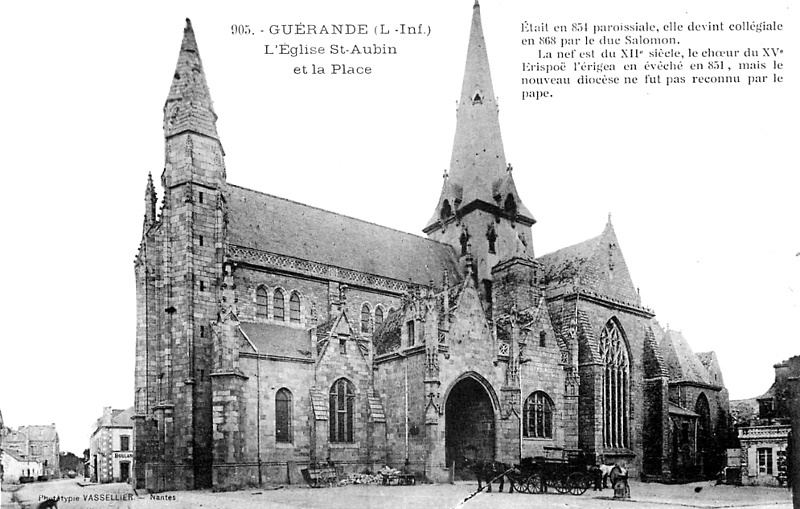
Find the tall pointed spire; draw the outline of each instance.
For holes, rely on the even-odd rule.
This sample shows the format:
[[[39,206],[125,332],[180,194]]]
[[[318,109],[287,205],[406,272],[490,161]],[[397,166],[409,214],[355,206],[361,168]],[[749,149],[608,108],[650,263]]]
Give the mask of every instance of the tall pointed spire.
[[[473,14],[466,62],[457,116],[457,124],[450,166],[451,183],[462,187],[464,194],[461,198],[465,204],[477,199],[492,203],[492,183],[505,176],[506,163],[499,124],[498,107],[493,89],[487,51],[481,22],[480,7],[477,0],[473,7]]]
[[[429,233],[436,228],[437,223],[444,223],[451,212],[456,213],[459,207],[477,208],[509,216],[512,220],[531,224],[535,222],[531,214],[523,205],[515,188],[510,168],[506,161],[499,122],[499,110],[493,88],[487,50],[482,27],[480,6],[477,0],[474,5],[462,88],[458,105],[456,130],[448,176],[444,184],[437,209],[424,231]]]
[[[187,18],[179,56],[169,94],[164,107],[164,125],[165,137],[169,138],[179,133],[189,131],[217,139],[216,123],[217,119],[207,84],[191,21]]]

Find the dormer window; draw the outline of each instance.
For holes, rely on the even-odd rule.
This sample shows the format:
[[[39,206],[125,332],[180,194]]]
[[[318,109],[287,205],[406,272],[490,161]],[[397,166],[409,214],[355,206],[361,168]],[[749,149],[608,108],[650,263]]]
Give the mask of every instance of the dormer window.
[[[474,105],[483,103],[483,98],[480,93],[481,92],[476,92],[473,97],[472,100],[472,104]]]
[[[511,219],[515,217],[517,213],[517,207],[516,202],[512,194],[508,194],[505,201],[504,205],[504,209],[507,215],[511,216]]]
[[[444,221],[452,215],[452,209],[448,200],[444,200],[444,201],[441,208],[440,215],[441,220]]]

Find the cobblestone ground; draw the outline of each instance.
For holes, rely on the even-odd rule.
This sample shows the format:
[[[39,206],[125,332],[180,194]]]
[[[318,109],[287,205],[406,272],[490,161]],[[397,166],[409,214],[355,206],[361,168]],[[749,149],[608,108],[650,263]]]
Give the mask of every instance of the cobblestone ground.
[[[173,492],[155,495],[135,494],[129,485],[115,484],[81,486],[75,479],[25,485],[12,495],[19,508],[36,508],[42,497],[62,496],[58,509],[128,508],[159,509],[185,509],[201,507],[207,509],[277,509],[282,508],[335,509],[445,509],[461,507],[465,509],[518,509],[543,508],[630,509],[633,503],[637,508],[694,507],[706,509],[736,507],[786,509],[791,508],[791,494],[787,489],[725,486],[717,486],[707,483],[696,483],[684,485],[662,485],[631,482],[631,501],[613,500],[613,491],[594,492],[588,491],[582,496],[547,494],[538,495],[498,493],[480,493],[461,504],[476,488],[475,483],[461,482],[454,485],[383,486],[359,485],[314,489],[293,486],[280,489],[256,489],[224,493],[213,493],[209,491]],[[2,508],[6,508],[9,497],[4,492]]]

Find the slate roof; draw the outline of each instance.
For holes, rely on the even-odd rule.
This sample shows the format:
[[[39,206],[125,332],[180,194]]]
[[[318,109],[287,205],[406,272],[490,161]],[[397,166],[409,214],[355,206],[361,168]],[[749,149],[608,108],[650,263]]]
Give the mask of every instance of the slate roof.
[[[773,400],[775,396],[776,388],[775,383],[774,382],[766,392],[757,398],[753,398],[757,401],[764,400]]]
[[[669,413],[673,415],[679,415],[683,416],[688,417],[698,418],[700,416],[697,413],[687,410],[672,403],[669,403]]]
[[[228,184],[226,195],[229,211],[229,239],[232,244],[256,249],[421,285],[429,285],[430,281],[441,282],[446,269],[453,285],[458,281],[457,258],[454,250],[451,246],[414,235],[256,191]]]
[[[256,347],[259,354],[270,355],[302,359],[311,359],[311,336],[308,330],[295,328],[271,323],[255,323],[241,322],[239,328]]]
[[[378,423],[385,423],[386,421],[385,411],[382,403],[380,397],[374,394],[370,394],[368,397],[368,401],[370,413],[373,422]]]
[[[718,360],[714,351],[707,352],[701,352],[696,354],[696,356],[708,373],[708,379],[713,385],[724,386],[724,382],[722,378],[722,375]]]
[[[542,266],[544,272],[543,283],[548,287],[554,287],[564,284],[573,284],[578,282],[578,278],[584,265],[591,257],[599,245],[602,235],[598,236],[542,256],[537,259]]]
[[[8,455],[14,459],[19,462],[36,462],[38,461],[32,458],[29,458],[21,452],[14,449],[9,449],[5,448],[7,449],[3,449],[3,453]]]
[[[383,322],[375,331],[373,338],[373,342],[376,355],[380,355],[398,350],[400,348],[404,314],[397,310],[392,309],[387,315]]]
[[[134,408],[133,406],[123,410],[113,410],[113,414],[111,422],[111,425],[116,426],[123,426],[132,427],[133,423],[132,419],[134,415]]]
[[[681,332],[673,330],[668,330],[665,333],[660,345],[662,355],[667,365],[670,382],[691,382],[709,385],[717,385],[710,380],[708,373],[700,361],[691,349]]]

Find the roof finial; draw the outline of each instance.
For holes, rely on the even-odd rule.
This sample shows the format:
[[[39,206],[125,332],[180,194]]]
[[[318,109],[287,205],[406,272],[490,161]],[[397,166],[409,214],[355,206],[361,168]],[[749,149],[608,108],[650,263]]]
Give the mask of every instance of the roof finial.
[[[479,2],[479,0],[475,0],[475,2],[473,8],[478,8],[480,7]]]
[[[448,170],[446,167],[443,171],[443,179],[447,179],[448,177]]]
[[[609,225],[611,225],[612,220],[611,217],[611,213],[609,210],[608,214],[608,218],[607,223]]]

